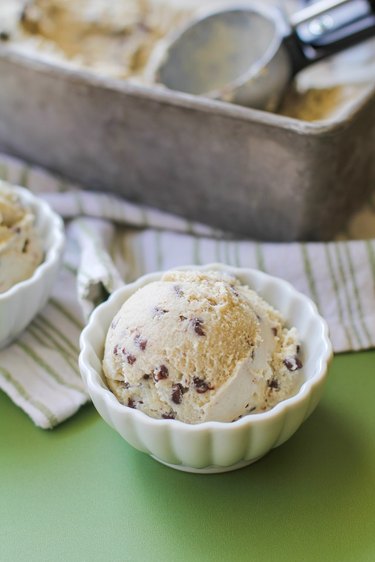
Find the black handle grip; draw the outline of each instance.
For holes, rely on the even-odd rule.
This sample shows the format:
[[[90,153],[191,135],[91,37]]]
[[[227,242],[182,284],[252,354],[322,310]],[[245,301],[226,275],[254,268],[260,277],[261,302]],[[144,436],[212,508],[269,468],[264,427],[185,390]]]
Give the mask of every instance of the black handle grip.
[[[316,3],[311,7],[297,13],[291,19],[292,31],[290,35],[283,40],[289,52],[292,62],[293,74],[312,64],[357,44],[375,35],[375,0],[330,0]]]

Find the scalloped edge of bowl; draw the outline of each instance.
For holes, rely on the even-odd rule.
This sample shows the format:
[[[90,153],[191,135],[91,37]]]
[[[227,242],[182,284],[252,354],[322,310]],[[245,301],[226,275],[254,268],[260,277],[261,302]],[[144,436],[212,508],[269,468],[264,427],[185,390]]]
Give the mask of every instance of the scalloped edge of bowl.
[[[101,356],[108,327],[115,313],[126,299],[135,291],[146,284],[159,279],[164,272],[151,273],[120,289],[94,311],[80,338],[81,353],[79,359],[81,374],[95,406],[106,422],[134,447],[150,455],[157,460],[173,468],[185,471],[207,473],[222,472],[239,468],[256,461],[273,448],[280,445],[290,438],[315,408],[320,399],[326,379],[329,365],[333,355],[326,322],[319,314],[315,304],[286,281],[253,269],[232,267],[224,264],[214,263],[203,266],[185,266],[172,268],[178,270],[196,269],[225,271],[235,276],[255,290],[283,314],[289,324],[296,324],[280,308],[276,302],[264,297],[262,293],[267,285],[269,289],[276,286],[287,299],[288,306],[295,303],[309,311],[308,317],[316,322],[317,329],[315,339],[320,341],[321,348],[318,358],[310,369],[314,371],[303,383],[295,395],[282,401],[269,411],[250,415],[229,424],[212,421],[191,425],[175,420],[163,420],[151,418],[142,412],[128,408],[120,403],[104,383],[101,367]],[[229,432],[232,440],[242,441],[242,452],[240,445],[222,455],[212,450],[214,440],[218,441]],[[202,443],[195,448],[203,452],[200,460],[196,454],[184,454],[179,445],[181,436],[190,443],[190,449],[194,449],[194,440]],[[243,445],[246,438],[253,433],[253,441],[262,441],[261,432],[267,433],[267,438],[253,447]],[[146,435],[151,431],[154,443]],[[228,438],[222,446],[228,449]]]

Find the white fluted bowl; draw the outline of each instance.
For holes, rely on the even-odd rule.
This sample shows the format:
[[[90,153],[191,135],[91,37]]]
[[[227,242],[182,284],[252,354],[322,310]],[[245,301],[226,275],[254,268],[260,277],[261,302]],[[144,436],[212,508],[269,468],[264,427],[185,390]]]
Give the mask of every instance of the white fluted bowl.
[[[44,252],[43,262],[38,266],[31,277],[16,284],[6,291],[0,294],[0,348],[5,347],[21,333],[44,306],[50,295],[59,270],[64,248],[65,235],[63,221],[42,199],[34,195],[27,189],[16,186],[12,186],[22,202],[32,210],[36,217],[36,227],[42,240]]]
[[[247,284],[284,315],[288,325],[298,328],[302,346],[304,382],[296,395],[283,401],[267,412],[249,415],[232,423],[208,422],[192,425],[175,420],[151,418],[142,412],[122,405],[107,387],[102,369],[102,361],[106,335],[112,319],[121,306],[137,289],[161,278],[162,272],[146,275],[114,293],[109,300],[95,310],[81,336],[80,370],[88,391],[97,410],[107,423],[135,448],[152,456],[157,460],[179,470],[204,473],[221,472],[237,469],[253,462],[289,439],[315,408],[321,396],[332,354],[326,322],[321,318],[313,302],[295,290],[289,283],[256,270],[235,268],[219,264],[211,264],[203,267],[189,266],[175,269],[223,270],[237,277],[243,284]]]

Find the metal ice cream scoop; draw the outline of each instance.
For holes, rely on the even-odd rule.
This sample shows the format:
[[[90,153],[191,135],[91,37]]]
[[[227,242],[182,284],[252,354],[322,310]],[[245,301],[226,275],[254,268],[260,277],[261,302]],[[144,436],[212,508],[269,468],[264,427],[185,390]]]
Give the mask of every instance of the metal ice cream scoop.
[[[162,56],[157,65],[156,79],[170,89],[234,102],[242,105],[271,110],[276,108],[287,85],[298,72],[308,66],[375,35],[375,0],[322,0],[296,13],[288,19],[281,10],[256,3],[245,3],[204,14],[168,38]]]

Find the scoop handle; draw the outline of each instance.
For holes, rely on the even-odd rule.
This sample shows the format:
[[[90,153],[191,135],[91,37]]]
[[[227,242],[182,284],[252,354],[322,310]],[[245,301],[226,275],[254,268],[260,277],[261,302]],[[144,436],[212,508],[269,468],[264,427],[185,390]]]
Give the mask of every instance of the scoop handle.
[[[322,0],[290,16],[291,33],[284,39],[284,43],[288,50],[292,61],[292,70],[293,74],[312,64],[355,45],[375,35],[375,0]]]

